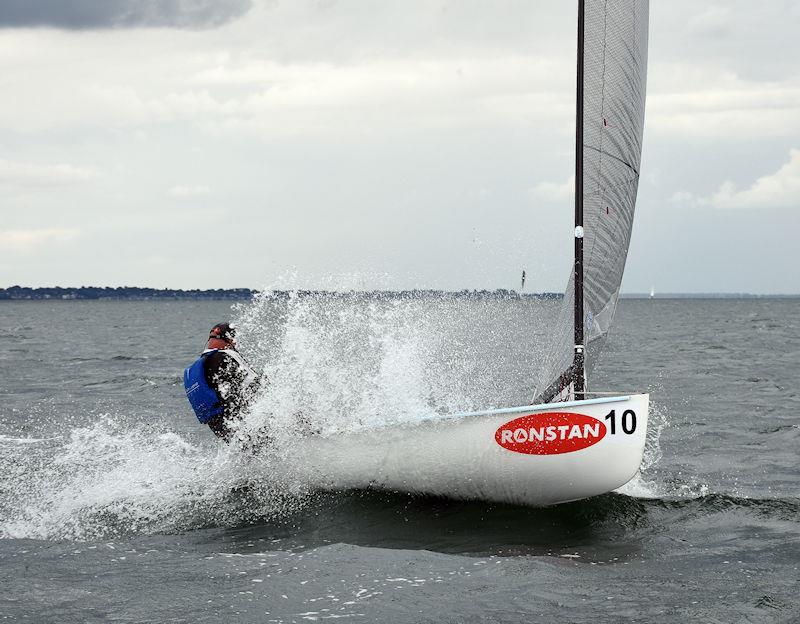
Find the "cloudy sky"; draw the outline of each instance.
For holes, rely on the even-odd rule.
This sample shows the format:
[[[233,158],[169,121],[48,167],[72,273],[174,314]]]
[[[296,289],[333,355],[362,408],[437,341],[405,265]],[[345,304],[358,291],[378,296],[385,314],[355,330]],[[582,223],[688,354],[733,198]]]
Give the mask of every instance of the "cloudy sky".
[[[251,286],[513,288],[525,266],[531,290],[563,290],[571,260],[575,7],[568,1],[386,0],[381,2],[318,0],[4,0],[0,5],[0,285],[133,285],[192,288]],[[793,293],[800,293],[800,63],[800,3],[793,0],[744,1],[651,0],[649,84],[639,204],[623,291]]]

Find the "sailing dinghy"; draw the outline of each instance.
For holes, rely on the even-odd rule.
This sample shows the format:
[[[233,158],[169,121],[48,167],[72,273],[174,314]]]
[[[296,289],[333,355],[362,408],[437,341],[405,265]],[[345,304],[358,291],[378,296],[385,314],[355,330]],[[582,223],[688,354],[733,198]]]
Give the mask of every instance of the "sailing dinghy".
[[[607,335],[617,303],[630,237],[639,177],[644,115],[649,0],[579,0],[577,72],[574,267],[565,295],[559,327],[555,332],[551,361],[529,405],[427,418],[418,422],[343,435],[307,437],[303,444],[303,463],[320,486],[334,488],[376,488],[449,497],[545,506],[600,495],[622,486],[638,473],[645,447],[649,402],[649,394],[596,395],[587,391],[586,380]]]

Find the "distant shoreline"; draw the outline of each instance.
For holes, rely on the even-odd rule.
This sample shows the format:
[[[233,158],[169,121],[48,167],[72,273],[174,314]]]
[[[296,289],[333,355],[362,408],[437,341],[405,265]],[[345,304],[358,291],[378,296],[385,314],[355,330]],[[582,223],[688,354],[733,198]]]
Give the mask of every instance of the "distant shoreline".
[[[130,300],[141,301],[164,300],[229,300],[236,301],[249,300],[258,295],[260,291],[245,288],[227,289],[160,289],[137,287],[82,287],[76,288],[52,287],[34,288],[14,286],[6,289],[0,289],[0,301],[41,300],[57,301],[62,300]],[[369,298],[404,299],[427,298],[454,298],[534,299],[555,300],[564,298],[562,293],[519,293],[505,289],[447,291],[418,289],[399,291],[386,291],[382,290],[368,291],[323,291],[298,289],[294,291],[276,290],[270,292],[270,296],[277,298],[287,298],[291,296],[311,296],[333,298]]]
[[[240,301],[253,299],[260,291],[246,288],[224,289],[162,289],[138,287],[45,287],[37,288],[14,286],[0,289],[0,301],[113,300],[151,301],[156,300],[223,300]],[[433,298],[510,299],[563,300],[563,293],[521,293],[508,289],[447,291],[428,289],[415,289],[398,291],[377,290],[373,291],[322,291],[308,290],[286,291],[271,291],[270,296],[281,298],[289,297],[293,293],[298,296],[311,296],[335,298],[369,298],[402,299]],[[800,299],[800,294],[703,293],[663,293],[655,295],[654,299]],[[650,299],[650,293],[622,293],[620,299]]]

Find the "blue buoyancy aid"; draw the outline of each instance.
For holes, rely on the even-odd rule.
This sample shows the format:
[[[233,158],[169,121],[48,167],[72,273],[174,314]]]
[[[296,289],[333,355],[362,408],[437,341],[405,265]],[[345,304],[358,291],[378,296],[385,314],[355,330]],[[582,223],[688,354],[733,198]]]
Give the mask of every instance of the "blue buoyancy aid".
[[[210,351],[202,355],[184,371],[184,384],[187,397],[200,423],[206,424],[214,417],[222,413],[224,409],[221,403],[219,394],[208,383],[205,376],[205,357],[214,351]]]

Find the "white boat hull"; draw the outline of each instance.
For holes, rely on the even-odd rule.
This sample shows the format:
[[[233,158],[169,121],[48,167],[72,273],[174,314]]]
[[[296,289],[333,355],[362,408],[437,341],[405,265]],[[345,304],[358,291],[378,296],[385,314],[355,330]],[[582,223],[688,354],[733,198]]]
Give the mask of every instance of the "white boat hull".
[[[546,405],[499,409],[427,419],[413,424],[388,427],[344,435],[307,437],[296,445],[300,463],[311,472],[309,476],[317,486],[330,489],[375,488],[456,498],[545,506],[595,496],[621,487],[637,474],[645,449],[649,395],[639,394]]]

